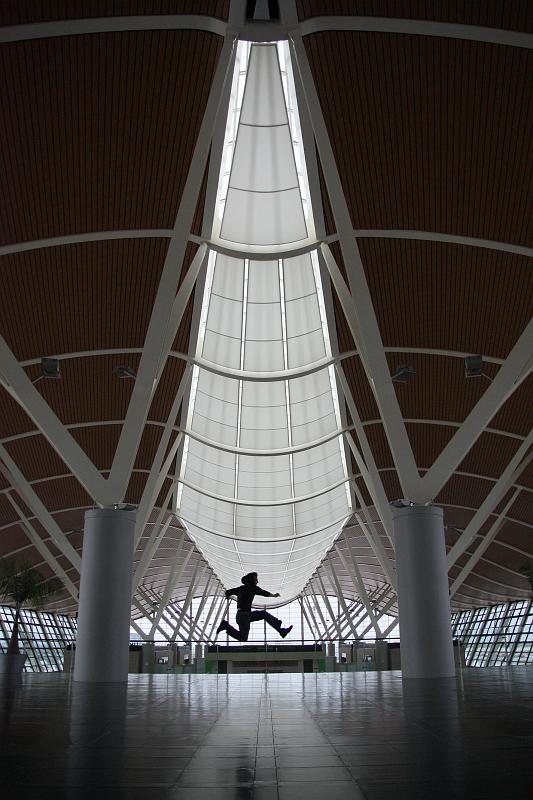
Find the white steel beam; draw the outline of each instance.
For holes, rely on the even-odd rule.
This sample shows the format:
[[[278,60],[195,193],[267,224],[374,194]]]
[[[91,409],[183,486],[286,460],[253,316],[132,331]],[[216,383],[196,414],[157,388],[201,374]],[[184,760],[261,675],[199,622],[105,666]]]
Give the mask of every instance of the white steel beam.
[[[411,491],[419,483],[419,476],[391,378],[359,250],[354,236],[352,223],[317,91],[301,36],[295,33],[290,41],[294,62],[297,69],[314,135],[332,210],[339,236],[339,242],[350,285],[348,289],[327,245],[323,244],[320,249],[360,354],[380,411],[391,449],[406,496],[410,496]]]
[[[450,588],[450,598],[452,598],[471,572],[495,538],[504,523],[506,514],[517,498],[520,493],[520,489],[516,489],[512,494],[508,501],[478,545],[474,552],[453,582]]]
[[[77,570],[81,572],[81,557],[67,539],[65,535],[53,517],[43,504],[5,448],[0,444],[0,470],[32,511],[48,533],[56,546]]]
[[[358,239],[366,238],[416,240],[455,244],[511,253],[531,258],[533,257],[533,248],[506,242],[438,232],[398,229],[353,229],[353,236]],[[111,231],[97,231],[66,235],[37,240],[27,240],[0,246],[0,256],[23,252],[88,242],[146,238],[172,238],[172,229],[122,229]],[[269,252],[265,250],[253,255],[255,260],[274,260],[282,256],[288,258],[316,249],[316,243],[303,246],[278,248]],[[250,250],[235,249],[210,240],[208,235],[199,236],[189,233],[189,241],[198,244],[206,244],[210,249],[233,256],[239,259],[250,257]],[[309,166],[312,161],[307,154],[313,150],[306,148],[307,139],[304,133],[304,116],[300,108],[300,118],[304,142],[308,172],[310,173]],[[323,231],[318,231],[319,240],[331,243],[338,240],[338,234],[323,235]],[[295,80],[298,95],[297,74]],[[313,207],[316,225],[315,203]]]
[[[526,327],[490,385],[423,478],[416,495],[409,498],[419,503],[431,503],[457,467],[461,462],[490,421],[530,372],[533,349],[533,318]]]
[[[18,504],[9,492],[5,495],[21,519],[21,526],[29,539],[49,566],[50,566],[54,573],[61,581],[67,590],[77,603],[78,599],[78,590],[56,558],[52,554],[46,544],[39,535]]]
[[[206,563],[198,560],[193,572],[190,585],[183,603],[181,614],[180,614],[171,637],[171,641],[175,641],[180,629],[182,621],[187,612],[187,608],[193,597],[195,589],[202,579],[208,567]],[[202,564],[202,568],[198,576],[198,570]]]
[[[156,295],[133,390],[111,471],[111,477],[119,479],[125,487],[133,465],[142,432],[152,400],[155,383],[166,358],[165,348],[169,348],[170,325],[176,322],[181,310],[185,308],[205,256],[205,248],[196,254],[202,258],[193,260],[187,276],[176,296],[176,286],[180,274],[205,170],[222,95],[226,81],[231,78],[236,48],[234,39],[226,38],[221,51],[192,157]]]
[[[347,286],[328,245],[322,245],[321,250],[329,273],[353,337],[359,349],[361,361],[364,367],[378,407],[391,452],[405,496],[411,497],[419,484],[420,478],[392,380],[378,326],[357,244],[354,238],[347,235],[339,239],[350,282],[351,288]],[[345,205],[344,195],[340,205]]]
[[[349,624],[351,630],[354,637],[357,637],[357,632],[350,615],[345,601],[339,581],[332,563],[329,559],[328,562],[324,561],[322,565],[328,574],[329,572],[330,579],[335,586],[338,600]],[[340,638],[342,638],[342,629],[339,621],[337,620],[334,626],[338,629]]]
[[[106,480],[56,415],[32,383],[24,370],[19,364],[4,338],[0,335],[0,373],[8,383],[10,392],[17,402],[25,411],[84,488],[97,503],[104,506],[117,502],[116,495],[112,482]]]
[[[167,580],[165,588],[160,598],[158,611],[153,620],[150,636],[152,638],[163,613],[170,600],[171,595],[178,583],[194,551],[192,546],[181,564],[178,559],[181,553],[185,540],[185,531],[179,542],[176,550],[174,567],[170,571]]]
[[[318,615],[323,626],[323,631],[325,635],[325,633],[328,627],[320,606],[319,602],[313,587],[310,580],[308,585],[314,597],[315,605],[314,607]],[[317,630],[319,634],[319,638],[322,638],[320,628],[316,622],[316,620],[310,600],[305,590],[304,589],[303,595],[307,600],[310,613],[315,623]]]
[[[337,621],[337,617],[334,613],[330,602],[326,592],[324,584],[320,575],[317,568],[315,576],[318,581],[320,587],[320,591],[331,619],[333,622],[337,631],[339,638],[342,638],[342,633],[339,625]]]
[[[206,616],[204,623],[200,632],[200,641],[203,641],[206,634],[206,631],[212,615],[216,607],[218,599],[221,599],[217,593],[221,588],[220,582],[215,575],[216,584],[217,584],[214,590],[213,599]]]
[[[184,437],[179,433],[169,451],[162,468],[158,471],[152,469],[149,475],[141,500],[138,513],[138,522],[135,533],[135,546],[137,546],[144,532],[145,527],[152,512],[165,480],[167,477],[173,461]],[[157,454],[153,464],[155,465],[158,460]],[[170,498],[162,505],[167,506]],[[174,478],[172,475],[172,480],[174,484]]]
[[[191,638],[196,634],[198,637],[198,641],[201,641],[201,632],[196,630],[197,625],[206,602],[208,597],[208,593],[215,579],[214,575],[211,575],[207,581],[195,616],[192,622],[191,629]]]
[[[381,636],[381,632],[374,614],[373,608],[371,604],[360,572],[352,553],[348,537],[344,535],[344,539],[349,557],[349,564],[340,547],[336,543],[335,549],[347,572],[353,580],[369,618],[378,636]]]
[[[133,619],[130,619],[130,627],[132,627],[137,633],[141,638],[144,641],[149,641],[147,634],[141,629]]]
[[[533,432],[531,432],[518,449],[502,474],[476,512],[456,542],[447,554],[447,565],[449,569],[472,543],[482,525],[515,481],[530,460],[532,456],[528,451],[533,441]]]
[[[157,294],[132,394],[122,429],[108,480],[119,488],[121,500],[126,491],[136,455],[158,381],[163,371],[167,358],[199,273],[206,260],[206,249],[204,245],[199,250],[193,260],[174,300],[169,313],[166,329],[162,330],[162,317],[156,316],[165,312],[159,307],[164,304]],[[191,371],[190,367],[185,372],[173,404],[180,405],[188,385]],[[167,264],[173,265],[167,254],[160,285],[166,277]],[[174,258],[179,255],[172,246],[175,239],[170,239],[169,254],[172,249]],[[171,426],[176,422],[174,417]],[[177,280],[175,273],[172,277]]]
[[[174,482],[166,494],[165,499],[160,509],[142,553],[140,560],[134,575],[132,587],[132,594],[142,581],[153,557],[161,541],[172,521],[174,517],[173,513],[169,512],[167,507],[173,490]],[[162,520],[166,512],[170,515],[162,526]]]
[[[213,623],[207,636],[207,640],[213,640],[215,632],[220,620],[224,613],[227,603],[224,597],[221,597],[219,607],[218,607],[214,618]]]

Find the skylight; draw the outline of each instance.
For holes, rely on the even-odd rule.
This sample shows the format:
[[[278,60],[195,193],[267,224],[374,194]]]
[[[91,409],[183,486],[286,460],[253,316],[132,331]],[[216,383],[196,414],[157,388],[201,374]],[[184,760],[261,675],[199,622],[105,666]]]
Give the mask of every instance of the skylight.
[[[213,237],[242,253],[242,258],[210,252],[196,353],[198,360],[218,371],[195,366],[180,475],[177,512],[186,524],[190,534],[225,586],[236,586],[245,572],[258,570],[263,585],[280,591],[285,601],[298,595],[351,513],[347,471],[340,432],[341,424],[333,367],[320,366],[331,354],[317,252],[290,257],[288,248],[314,241],[314,230],[288,45],[239,43],[221,169]]]

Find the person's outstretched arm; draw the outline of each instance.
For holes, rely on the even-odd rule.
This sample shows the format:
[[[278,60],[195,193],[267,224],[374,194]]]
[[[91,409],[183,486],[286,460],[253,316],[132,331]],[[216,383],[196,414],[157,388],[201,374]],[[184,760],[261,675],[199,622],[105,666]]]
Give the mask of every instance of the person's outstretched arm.
[[[255,593],[262,596],[267,597],[280,597],[280,593],[272,593],[265,590],[258,586],[256,586],[255,589]]]
[[[227,600],[228,599],[233,595],[237,595],[239,587],[234,587],[236,588],[226,590],[225,592],[225,596]]]

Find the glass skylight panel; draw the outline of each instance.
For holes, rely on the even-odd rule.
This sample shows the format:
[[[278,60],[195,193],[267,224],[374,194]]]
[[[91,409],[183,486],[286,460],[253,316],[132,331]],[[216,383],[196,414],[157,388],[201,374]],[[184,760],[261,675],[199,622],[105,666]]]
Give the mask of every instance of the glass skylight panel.
[[[308,243],[314,231],[290,59],[287,45],[239,43],[220,175],[213,237],[244,245],[247,259],[210,252],[200,319],[197,355],[218,369],[232,371],[227,377],[198,366],[194,367],[187,426],[197,439],[185,436],[177,509],[191,536],[226,586],[236,585],[243,573],[257,569],[265,586],[282,591],[285,600],[299,593],[352,512],[340,430],[341,422],[333,370],[326,366],[303,376],[287,378],[287,369],[312,368],[331,355],[318,262],[315,252],[284,258],[282,248],[293,242]]]
[[[307,239],[308,234],[303,206],[280,70],[277,46],[273,45],[252,45],[250,53],[246,83],[236,138],[220,234],[222,239],[253,246],[277,246]]]

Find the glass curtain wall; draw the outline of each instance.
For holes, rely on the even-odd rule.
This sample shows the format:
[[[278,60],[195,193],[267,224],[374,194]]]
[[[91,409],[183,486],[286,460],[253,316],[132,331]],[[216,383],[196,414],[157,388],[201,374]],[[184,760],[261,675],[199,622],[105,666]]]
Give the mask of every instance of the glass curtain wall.
[[[23,609],[21,615],[19,630],[20,649],[28,655],[23,669],[27,672],[49,672],[62,671],[64,658],[63,653],[66,646],[74,642],[76,638],[77,620],[73,617]],[[12,631],[15,612],[13,608],[5,606],[0,606],[0,652],[5,653]]]

